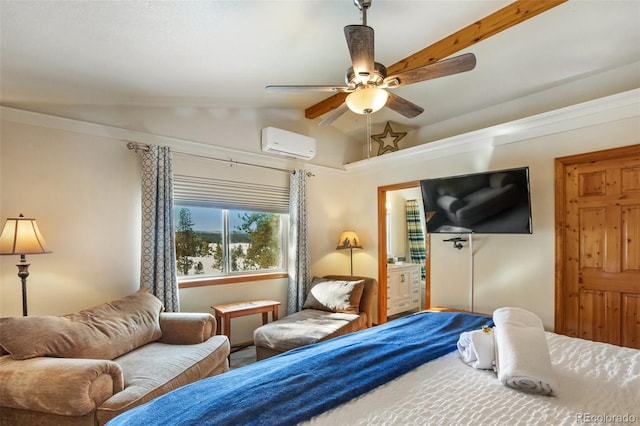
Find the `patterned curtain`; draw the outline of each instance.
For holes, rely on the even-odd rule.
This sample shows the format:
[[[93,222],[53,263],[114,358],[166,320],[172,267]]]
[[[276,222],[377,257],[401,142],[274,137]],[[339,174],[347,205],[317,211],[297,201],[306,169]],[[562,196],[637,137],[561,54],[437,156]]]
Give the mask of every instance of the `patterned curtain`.
[[[407,232],[409,244],[410,259],[412,263],[419,263],[421,266],[421,279],[425,280],[426,276],[425,265],[426,255],[424,234],[422,228],[419,206],[417,200],[406,200],[406,212]]]
[[[166,312],[178,312],[179,308],[176,265],[175,256],[175,236],[173,210],[173,179],[171,150],[167,147],[149,146],[148,150],[143,152],[142,159],[142,239],[141,262],[141,287],[149,287],[154,295],[162,301]]]
[[[307,172],[301,169],[292,170],[290,178],[290,192],[289,215],[290,220],[289,231],[288,259],[289,277],[287,314],[291,314],[302,309],[308,289],[310,264],[307,222],[306,190],[307,178]]]

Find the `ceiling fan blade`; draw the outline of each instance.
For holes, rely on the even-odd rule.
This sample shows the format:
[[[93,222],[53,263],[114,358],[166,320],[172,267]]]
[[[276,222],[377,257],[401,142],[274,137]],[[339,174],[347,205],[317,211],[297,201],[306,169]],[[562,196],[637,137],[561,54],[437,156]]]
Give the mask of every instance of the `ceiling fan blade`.
[[[363,25],[349,25],[344,28],[345,35],[355,75],[365,84],[373,76],[374,70],[374,31],[371,27]]]
[[[338,107],[329,112],[319,123],[319,126],[324,126],[332,124],[332,123],[350,109],[345,102]]]
[[[434,63],[477,43],[557,6],[568,0],[518,0],[470,25],[423,49],[387,68],[388,75],[396,74],[406,70],[412,69]],[[343,102],[346,96],[344,93],[338,93],[306,109],[305,117],[311,119],[316,118],[335,108],[337,103]]]
[[[309,91],[338,92],[348,92],[353,90],[348,87],[344,86],[336,86],[314,85],[270,85],[265,88],[267,92],[292,92]]]
[[[455,74],[472,70],[476,64],[476,59],[475,55],[471,53],[467,53],[453,58],[447,59],[431,64],[389,76],[383,82],[389,87],[397,87]]]
[[[393,93],[389,92],[389,96],[387,102],[385,106],[390,108],[395,111],[408,118],[413,118],[421,114],[424,110],[423,108]]]
[[[348,93],[344,92],[340,92],[342,93],[337,93],[318,103],[310,107],[305,110],[305,117],[309,119],[316,118],[321,116],[334,109],[338,107],[345,102]]]

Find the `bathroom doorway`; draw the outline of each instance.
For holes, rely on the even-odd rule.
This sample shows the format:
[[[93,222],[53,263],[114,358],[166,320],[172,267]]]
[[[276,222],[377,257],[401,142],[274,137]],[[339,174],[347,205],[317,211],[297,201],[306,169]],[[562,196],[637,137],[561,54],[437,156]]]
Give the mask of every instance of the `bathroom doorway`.
[[[412,181],[403,183],[385,186],[378,188],[378,270],[379,283],[378,300],[378,323],[387,322],[388,285],[387,280],[389,265],[404,262],[411,263],[407,240],[406,215],[404,208],[406,200],[416,199],[422,209],[422,200],[420,188],[420,181]],[[430,305],[430,239],[423,226],[422,231],[424,236],[425,258],[424,262],[425,274],[424,282],[421,282],[421,309],[428,309]],[[424,221],[424,215],[421,211],[422,221]]]

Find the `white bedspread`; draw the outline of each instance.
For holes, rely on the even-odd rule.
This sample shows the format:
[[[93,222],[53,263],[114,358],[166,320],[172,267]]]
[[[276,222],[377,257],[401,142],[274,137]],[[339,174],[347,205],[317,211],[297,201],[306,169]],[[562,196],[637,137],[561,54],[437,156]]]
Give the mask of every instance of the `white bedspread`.
[[[640,351],[563,336],[547,332],[546,336],[557,381],[557,396],[552,397],[527,394],[501,385],[492,371],[474,369],[465,365],[455,352],[429,363],[363,396],[313,418],[303,424],[312,426],[325,425],[508,425],[548,425],[614,423],[640,424]]]

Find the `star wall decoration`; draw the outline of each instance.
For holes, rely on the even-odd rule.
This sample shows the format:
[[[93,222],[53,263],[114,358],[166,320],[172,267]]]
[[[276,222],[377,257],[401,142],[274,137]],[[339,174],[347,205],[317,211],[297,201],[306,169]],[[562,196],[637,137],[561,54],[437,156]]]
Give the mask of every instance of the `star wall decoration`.
[[[390,122],[387,122],[383,133],[374,135],[371,135],[371,138],[379,144],[378,153],[377,155],[381,155],[387,152],[399,151],[398,142],[407,135],[407,132],[394,132],[391,127]]]

